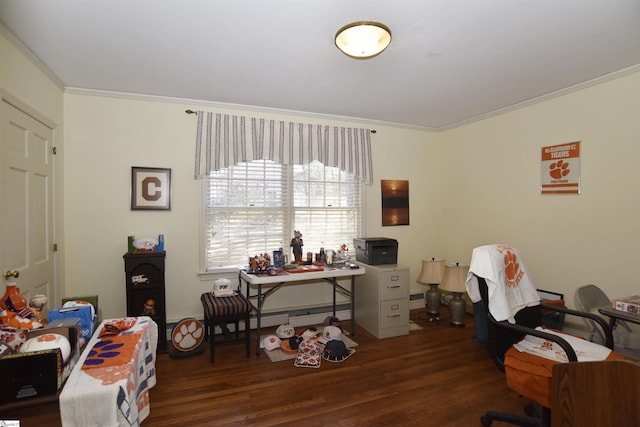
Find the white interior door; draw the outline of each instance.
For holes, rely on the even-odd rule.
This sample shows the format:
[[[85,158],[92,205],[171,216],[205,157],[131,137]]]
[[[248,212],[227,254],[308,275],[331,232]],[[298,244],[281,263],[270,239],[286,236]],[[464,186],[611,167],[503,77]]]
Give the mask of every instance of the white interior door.
[[[46,308],[58,306],[54,277],[53,218],[53,133],[50,128],[3,100],[1,105],[0,124],[0,231],[1,238],[0,257],[0,270],[3,282],[16,282],[27,301],[36,294],[44,294],[50,300]],[[8,272],[20,274],[17,278],[5,276]],[[3,285],[0,295],[4,294],[5,289]]]

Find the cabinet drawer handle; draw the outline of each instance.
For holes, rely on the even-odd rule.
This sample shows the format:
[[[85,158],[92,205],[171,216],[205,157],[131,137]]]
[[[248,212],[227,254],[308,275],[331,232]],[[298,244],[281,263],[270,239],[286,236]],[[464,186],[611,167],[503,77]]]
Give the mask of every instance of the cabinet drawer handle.
[[[389,318],[400,317],[400,314],[393,314],[391,315],[386,316]]]
[[[387,287],[390,289],[400,288],[402,286],[400,285],[388,285]]]

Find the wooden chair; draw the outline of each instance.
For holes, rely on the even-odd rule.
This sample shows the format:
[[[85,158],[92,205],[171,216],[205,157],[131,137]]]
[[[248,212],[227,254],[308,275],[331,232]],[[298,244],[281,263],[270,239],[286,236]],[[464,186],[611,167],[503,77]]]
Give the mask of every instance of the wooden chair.
[[[640,426],[640,405],[638,405],[638,396],[640,396],[640,365],[631,361],[601,361],[597,362],[587,362],[556,364],[552,370],[552,426],[557,427],[586,426],[610,427],[629,426]]]

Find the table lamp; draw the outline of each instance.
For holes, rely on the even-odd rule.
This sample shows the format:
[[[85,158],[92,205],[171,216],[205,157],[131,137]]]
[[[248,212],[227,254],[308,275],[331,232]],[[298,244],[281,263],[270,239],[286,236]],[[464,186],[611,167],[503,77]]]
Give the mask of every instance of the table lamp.
[[[441,297],[441,293],[438,289],[438,286],[441,282],[443,278],[445,270],[445,260],[441,260],[433,258],[430,260],[422,260],[422,269],[417,279],[417,283],[429,285],[429,290],[425,293],[427,314],[429,318],[428,320],[431,324],[435,320],[440,320],[439,309]]]
[[[449,301],[449,305],[451,316],[450,326],[461,328],[465,327],[464,316],[466,309],[466,303],[462,295],[466,290],[465,284],[469,269],[469,265],[461,265],[458,263],[447,265],[445,267],[444,277],[440,286],[444,290],[452,292],[453,298]]]

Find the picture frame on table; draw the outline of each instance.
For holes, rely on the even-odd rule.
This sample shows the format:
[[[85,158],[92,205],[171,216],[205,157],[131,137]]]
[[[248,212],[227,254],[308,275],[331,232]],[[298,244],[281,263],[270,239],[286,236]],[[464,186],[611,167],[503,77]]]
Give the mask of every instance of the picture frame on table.
[[[142,167],[135,166],[131,168],[131,210],[171,210],[171,168]]]

